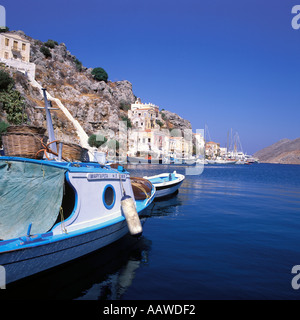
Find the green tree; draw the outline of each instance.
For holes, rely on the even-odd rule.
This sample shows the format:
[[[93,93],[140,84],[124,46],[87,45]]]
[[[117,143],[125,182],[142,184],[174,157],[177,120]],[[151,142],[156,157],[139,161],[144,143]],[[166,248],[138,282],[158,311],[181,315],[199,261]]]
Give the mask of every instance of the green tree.
[[[162,119],[165,120],[166,120],[166,117],[165,113],[161,112],[160,111]]]
[[[6,72],[2,70],[0,70],[0,91],[3,91],[7,90],[10,85],[14,85],[14,81],[7,72]]]
[[[40,52],[42,52],[46,58],[51,57],[52,57],[52,55],[48,47],[43,46],[40,48]]]
[[[161,121],[157,119],[156,122],[161,128],[163,125],[164,125],[162,121],[161,123]]]
[[[58,45],[58,42],[57,42],[53,40],[49,39],[48,41],[44,43],[45,46],[52,49],[57,45]]]
[[[95,147],[98,148],[107,141],[107,138],[102,135],[98,134],[98,135],[93,134],[89,137],[88,142],[88,143],[91,147]]]
[[[3,109],[5,110],[7,114],[7,118],[8,122],[17,125],[21,124],[25,121],[27,121],[27,116],[24,111],[25,104],[24,103],[24,99],[21,94],[17,90],[13,89],[13,85],[11,83],[6,91],[1,91],[0,94],[0,102],[2,102]]]
[[[106,72],[103,68],[97,67],[99,68],[94,68],[91,73],[94,77],[94,79],[99,81],[103,81],[107,82],[108,78],[108,74]]]

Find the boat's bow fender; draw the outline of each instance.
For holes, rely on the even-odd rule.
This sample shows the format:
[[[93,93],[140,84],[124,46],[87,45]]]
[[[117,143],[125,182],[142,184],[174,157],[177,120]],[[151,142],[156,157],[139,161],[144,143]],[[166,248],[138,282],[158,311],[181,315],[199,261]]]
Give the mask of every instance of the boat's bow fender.
[[[142,233],[142,227],[136,208],[135,203],[133,198],[127,195],[124,195],[121,200],[121,204],[122,210],[126,219],[129,231],[132,236],[140,236]]]

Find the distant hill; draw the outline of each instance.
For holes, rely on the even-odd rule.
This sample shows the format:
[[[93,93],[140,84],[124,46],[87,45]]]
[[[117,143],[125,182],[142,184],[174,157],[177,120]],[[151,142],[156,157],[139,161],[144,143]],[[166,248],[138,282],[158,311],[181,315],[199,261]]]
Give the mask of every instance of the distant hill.
[[[300,138],[294,139],[296,140],[283,139],[255,153],[254,156],[260,160],[260,162],[270,163],[293,164],[300,164]]]

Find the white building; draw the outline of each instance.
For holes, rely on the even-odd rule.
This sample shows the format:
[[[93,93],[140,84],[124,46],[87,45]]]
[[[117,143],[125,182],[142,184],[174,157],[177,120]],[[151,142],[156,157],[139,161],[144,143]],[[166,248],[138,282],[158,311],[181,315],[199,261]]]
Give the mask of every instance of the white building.
[[[11,33],[0,33],[0,61],[10,67],[12,67],[25,74],[30,78],[35,79],[35,64],[30,62],[30,42],[23,38],[18,35]]]
[[[226,158],[227,156],[227,148],[225,147],[220,147],[220,157],[222,158]]]
[[[142,156],[151,155],[156,158],[158,158],[163,155],[168,153],[169,149],[170,138],[169,135],[168,130],[161,130],[163,131],[155,130],[144,130],[132,129],[129,136],[128,141],[128,155],[131,156],[141,155]]]
[[[162,122],[162,120],[161,116],[159,112],[159,107],[155,105],[150,103],[146,104],[142,103],[140,99],[138,98],[134,104],[131,104],[131,108],[128,112],[128,117],[131,121],[133,128],[141,130],[153,130],[155,129],[160,130],[160,125],[156,122],[158,121]]]

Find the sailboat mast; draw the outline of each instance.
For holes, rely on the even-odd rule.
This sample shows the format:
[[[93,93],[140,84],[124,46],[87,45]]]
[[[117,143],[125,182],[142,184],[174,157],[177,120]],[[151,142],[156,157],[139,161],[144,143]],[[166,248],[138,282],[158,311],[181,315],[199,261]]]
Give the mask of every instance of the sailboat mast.
[[[228,158],[229,150],[229,130],[227,133],[227,141],[226,148],[227,150],[226,149],[227,156]]]

